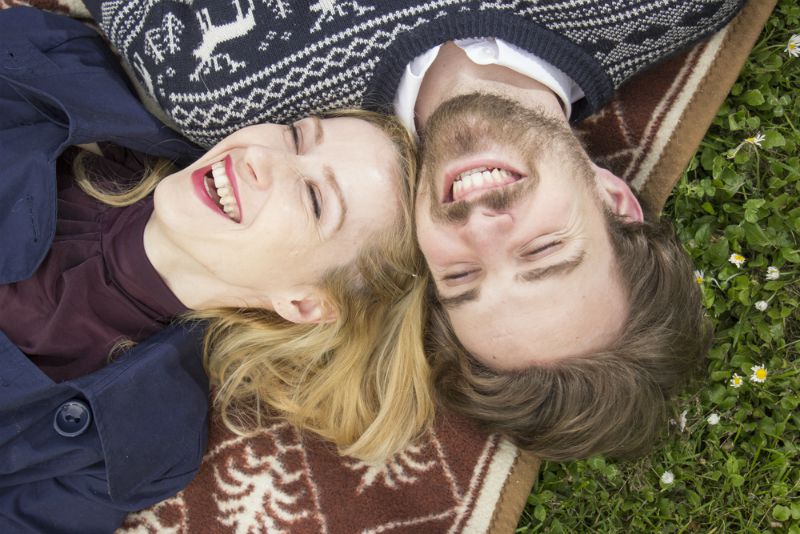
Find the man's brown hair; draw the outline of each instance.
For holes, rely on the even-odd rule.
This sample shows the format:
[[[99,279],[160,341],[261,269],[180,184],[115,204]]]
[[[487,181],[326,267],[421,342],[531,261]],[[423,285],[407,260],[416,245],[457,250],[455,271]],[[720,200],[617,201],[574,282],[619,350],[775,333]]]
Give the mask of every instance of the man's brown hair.
[[[478,422],[485,430],[504,434],[519,446],[544,458],[559,461],[601,454],[617,457],[628,457],[644,454],[665,428],[667,401],[684,387],[699,370],[712,341],[713,330],[705,314],[691,263],[667,221],[636,223],[619,220],[608,213],[608,227],[617,260],[618,276],[626,293],[630,312],[618,338],[612,345],[594,353],[538,363],[526,369],[514,371],[496,371],[482,364],[468,354],[454,334],[445,311],[437,301],[432,282],[430,286],[430,311],[426,347],[432,363],[434,384],[439,403]]]

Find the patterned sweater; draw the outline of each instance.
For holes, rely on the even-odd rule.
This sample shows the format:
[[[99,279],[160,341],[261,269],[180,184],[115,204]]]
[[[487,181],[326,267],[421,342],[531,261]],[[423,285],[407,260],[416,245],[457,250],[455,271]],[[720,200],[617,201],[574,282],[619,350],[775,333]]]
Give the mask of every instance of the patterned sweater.
[[[242,126],[262,122],[285,123],[315,112],[345,107],[363,107],[388,111],[406,65],[416,56],[441,43],[457,38],[497,37],[532,52],[565,72],[582,88],[586,97],[573,107],[573,120],[581,120],[607,102],[620,84],[634,74],[716,31],[736,14],[745,0],[430,0],[426,1],[378,0],[87,0],[86,4],[111,41],[129,63],[139,81],[189,138],[208,147]]]

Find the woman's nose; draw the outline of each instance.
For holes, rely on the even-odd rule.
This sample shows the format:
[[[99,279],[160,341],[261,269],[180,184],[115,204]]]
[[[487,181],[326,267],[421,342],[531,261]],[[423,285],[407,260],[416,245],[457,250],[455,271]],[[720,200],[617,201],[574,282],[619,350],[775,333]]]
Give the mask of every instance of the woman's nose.
[[[262,148],[256,151],[251,151],[247,159],[246,163],[249,168],[249,173],[252,178],[252,186],[256,189],[269,189],[273,184],[273,182],[281,176],[291,176],[297,174],[294,170],[295,166],[289,157],[285,154],[265,148]]]

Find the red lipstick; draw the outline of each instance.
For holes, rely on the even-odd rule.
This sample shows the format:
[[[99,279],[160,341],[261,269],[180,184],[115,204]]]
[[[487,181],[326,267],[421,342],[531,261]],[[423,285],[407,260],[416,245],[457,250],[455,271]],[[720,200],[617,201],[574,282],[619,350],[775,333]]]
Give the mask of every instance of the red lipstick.
[[[211,180],[213,188],[213,179],[209,177],[213,164],[199,168],[194,171],[191,176],[194,192],[201,202],[215,212],[229,220],[233,220],[228,214],[223,211],[218,202],[219,198],[214,194],[210,194],[207,185],[207,181]],[[226,172],[239,212],[239,221],[242,221],[242,214],[241,203],[239,197],[237,180],[233,170],[232,158],[228,155],[224,160]]]

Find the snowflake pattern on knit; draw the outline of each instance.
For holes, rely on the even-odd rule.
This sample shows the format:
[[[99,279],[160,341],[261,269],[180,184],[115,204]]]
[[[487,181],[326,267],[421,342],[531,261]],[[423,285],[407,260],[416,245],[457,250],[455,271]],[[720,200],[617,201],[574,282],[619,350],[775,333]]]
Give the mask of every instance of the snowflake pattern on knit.
[[[90,7],[113,44],[131,64],[138,79],[190,139],[208,147],[242,126],[262,122],[286,123],[311,113],[347,106],[389,109],[403,70],[413,58],[436,45],[453,39],[484,36],[501,38],[542,57],[572,77],[586,93],[586,101],[578,106],[580,118],[595,110],[611,98],[614,89],[630,76],[721,28],[740,8],[744,0],[452,0],[405,1],[395,0],[193,0],[109,0]],[[168,67],[176,73],[159,84],[159,75]]]
[[[277,17],[281,19],[285,19],[293,13],[289,0],[262,0],[263,3],[272,9],[273,14]]]
[[[360,481],[356,489],[356,494],[360,494],[372,486],[380,484],[389,489],[395,489],[404,484],[414,484],[426,473],[432,470],[438,464],[422,446],[411,446],[383,463],[373,464],[355,460],[345,465],[354,471],[362,472]]]

